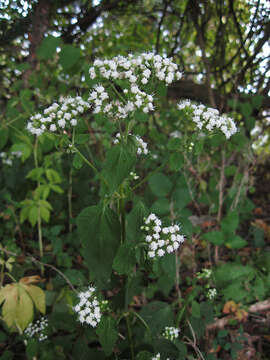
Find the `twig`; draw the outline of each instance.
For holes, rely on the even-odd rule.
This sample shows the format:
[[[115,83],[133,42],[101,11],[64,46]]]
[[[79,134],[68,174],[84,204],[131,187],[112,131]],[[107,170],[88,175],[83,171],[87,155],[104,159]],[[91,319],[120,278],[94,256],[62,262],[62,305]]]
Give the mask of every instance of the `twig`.
[[[231,315],[218,319],[213,323],[208,325],[207,328],[208,331],[212,331],[218,329],[222,329],[228,324],[230,320],[234,319],[236,318],[232,315]],[[270,309],[270,299],[267,299],[267,300],[259,302],[256,303],[249,306],[248,311],[250,313],[265,311]]]
[[[60,276],[64,278],[64,279],[70,287],[75,293],[78,293],[70,281],[66,276],[65,274],[64,274],[58,269],[54,266],[50,264],[44,263],[40,261],[34,257],[30,254],[29,254],[24,258],[27,260],[34,263],[39,263],[37,264],[42,265],[50,268],[57,272]],[[19,255],[15,253],[5,249],[6,248],[0,248],[0,251],[2,251],[9,255],[11,255],[16,257]]]

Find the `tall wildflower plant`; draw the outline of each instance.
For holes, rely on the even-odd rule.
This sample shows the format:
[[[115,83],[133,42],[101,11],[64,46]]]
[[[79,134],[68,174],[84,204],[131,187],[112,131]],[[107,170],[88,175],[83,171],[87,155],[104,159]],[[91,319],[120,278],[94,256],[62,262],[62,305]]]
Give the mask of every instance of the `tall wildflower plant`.
[[[167,86],[182,77],[177,65],[169,58],[151,53],[145,53],[138,55],[118,56],[108,60],[97,59],[89,69],[89,75],[93,85],[87,95],[62,98],[38,114],[31,116],[26,128],[34,135],[38,137],[45,133],[55,133],[59,145],[63,145],[81,165],[84,163],[89,166],[97,183],[98,202],[81,210],[76,220],[82,255],[89,270],[89,277],[94,286],[90,285],[85,291],[81,291],[73,305],[74,316],[82,326],[93,328],[105,354],[109,358],[121,348],[125,354],[125,358],[134,359],[179,358],[182,346],[179,337],[179,316],[174,317],[177,307],[161,301],[155,301],[146,305],[138,312],[133,304],[133,296],[141,294],[142,288],[139,284],[147,273],[156,272],[159,267],[169,268],[174,266],[186,238],[180,223],[177,220],[180,215],[172,211],[170,215],[164,216],[158,207],[151,208],[141,192],[142,185],[156,176],[156,171],[166,167],[167,161],[147,171],[147,160],[155,157],[150,148],[155,145],[148,144],[144,137],[142,129],[155,122],[160,113],[159,108]],[[236,132],[236,127],[232,119],[219,113],[216,109],[210,109],[203,105],[196,105],[187,100],[175,106],[180,116],[182,112],[201,131],[220,131],[228,138]],[[90,151],[87,155],[82,146],[87,140],[85,121],[90,116],[109,130],[110,138],[102,152],[102,160],[94,161]],[[110,300],[102,307],[104,297]],[[133,331],[136,322],[140,331]],[[151,183],[159,192],[158,184]]]

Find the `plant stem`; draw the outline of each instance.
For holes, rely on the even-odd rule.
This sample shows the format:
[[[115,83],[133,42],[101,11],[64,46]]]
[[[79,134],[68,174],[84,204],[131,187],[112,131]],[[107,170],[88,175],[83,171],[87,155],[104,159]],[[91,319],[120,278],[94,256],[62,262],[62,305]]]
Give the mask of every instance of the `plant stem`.
[[[38,227],[38,238],[39,244],[40,258],[42,258],[44,254],[43,249],[42,229],[41,222],[40,205],[38,201],[38,219],[37,223]],[[38,143],[38,139],[36,136],[36,139],[34,147],[34,156],[35,168],[38,168],[38,160],[37,155]],[[44,275],[44,267],[45,266],[41,265],[41,274]],[[38,180],[38,188],[40,187],[40,183]]]
[[[108,187],[108,182],[106,180],[100,173],[94,165],[81,153],[78,148],[73,145],[74,150],[75,150],[84,162],[99,176],[102,181],[103,179],[103,181]]]
[[[134,351],[134,347],[132,339],[132,335],[130,326],[129,317],[130,314],[128,313],[126,317],[127,328],[128,332],[128,336],[130,345],[131,353],[131,360],[134,360],[135,358]]]

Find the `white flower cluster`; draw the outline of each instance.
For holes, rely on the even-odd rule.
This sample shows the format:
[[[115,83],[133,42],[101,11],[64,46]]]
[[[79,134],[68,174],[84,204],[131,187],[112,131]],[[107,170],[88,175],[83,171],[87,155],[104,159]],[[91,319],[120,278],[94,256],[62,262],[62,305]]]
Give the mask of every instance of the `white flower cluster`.
[[[170,59],[166,57],[162,57],[153,53],[143,53],[137,56],[131,54],[126,57],[122,56],[117,56],[109,60],[107,59],[103,60],[97,59],[89,70],[90,78],[94,79],[96,78],[107,81],[111,88],[110,94],[105,89],[102,85],[97,85],[90,94],[89,101],[93,101],[95,106],[95,113],[103,113],[111,117],[118,118],[127,118],[129,114],[140,108],[145,114],[154,110],[153,95],[145,93],[142,88],[155,78],[160,81],[164,81],[167,85],[181,78],[181,74],[177,69],[177,65]],[[118,91],[114,86],[112,81],[125,80],[124,87]],[[114,100],[116,91],[118,94],[118,100]],[[113,92],[114,96],[109,96]]]
[[[143,140],[140,136],[136,135],[133,137],[135,137],[137,145],[137,155],[141,155],[142,154],[147,155],[148,153],[147,143],[143,141]],[[120,142],[121,138],[121,134],[119,133],[118,132],[115,136],[115,139],[113,141],[114,144],[118,144]],[[133,136],[130,132],[129,135],[129,136]]]
[[[48,337],[44,332],[48,325],[48,319],[45,317],[43,317],[39,320],[38,320],[34,323],[31,322],[28,326],[24,331],[24,334],[29,338],[31,338],[37,335],[38,341],[43,341],[47,339]]]
[[[205,268],[200,272],[199,272],[196,274],[199,279],[208,279],[210,278],[212,274],[212,270],[210,269]]]
[[[160,354],[159,352],[158,354],[151,358],[153,359],[150,360],[160,360],[161,359]],[[168,357],[166,360],[170,360]]]
[[[78,314],[80,323],[85,323],[94,327],[99,323],[101,318],[101,314],[100,303],[95,295],[95,288],[90,286],[89,286],[87,290],[78,294],[78,296],[80,300],[78,304],[73,308],[76,313]]]
[[[221,115],[217,109],[212,108],[208,108],[202,104],[198,105],[193,103],[189,100],[182,100],[178,105],[178,109],[181,110],[187,109],[191,111],[192,117],[193,122],[195,122],[197,127],[201,130],[204,126],[208,131],[212,131],[215,127],[216,128],[220,129],[226,137],[228,139],[235,133],[237,132],[237,128],[232,118],[229,117],[225,114]]]
[[[38,114],[33,115],[27,125],[27,130],[33,134],[39,136],[46,131],[52,132],[68,130],[73,127],[77,125],[78,120],[78,116],[88,109],[91,105],[79,96],[73,98],[72,97],[68,97],[60,99],[58,103],[54,103],[43,111],[43,114],[38,113]]]
[[[209,298],[211,300],[215,298],[217,295],[217,290],[214,288],[210,288],[207,293],[206,295],[208,299]]]
[[[147,143],[142,140],[142,138],[136,135],[135,137],[137,141],[138,145],[137,153],[138,155],[142,154],[147,155],[148,153]]]
[[[168,227],[162,227],[162,223],[160,219],[156,215],[152,213],[145,220],[145,225],[140,228],[147,232],[145,239],[148,245],[148,256],[151,258],[164,256],[167,253],[171,253],[177,250],[184,241],[184,236],[179,234],[180,228],[178,225],[172,225]]]
[[[178,338],[179,334],[179,329],[174,327],[170,327],[166,326],[164,332],[163,331],[162,336],[171,341],[172,341]]]
[[[22,152],[18,151],[14,151],[9,154],[5,152],[1,152],[0,154],[0,158],[1,158],[3,164],[10,166],[12,166],[14,158],[20,158],[22,156]]]
[[[134,172],[130,172],[130,175],[133,180],[138,180],[139,178],[139,176]]]

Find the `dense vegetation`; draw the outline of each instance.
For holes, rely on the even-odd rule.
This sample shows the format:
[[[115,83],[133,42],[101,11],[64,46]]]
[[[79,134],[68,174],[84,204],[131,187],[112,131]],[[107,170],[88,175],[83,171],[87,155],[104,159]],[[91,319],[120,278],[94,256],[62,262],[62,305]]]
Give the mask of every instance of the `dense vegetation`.
[[[269,59],[270,9],[266,2],[251,0],[204,1],[186,0],[103,0],[99,1],[47,0],[24,1],[8,0],[1,2],[0,43],[0,107],[0,308],[1,312],[0,359],[180,359],[214,360],[219,359],[269,359],[270,259],[269,195],[267,191],[269,180],[269,112],[270,64]]]

